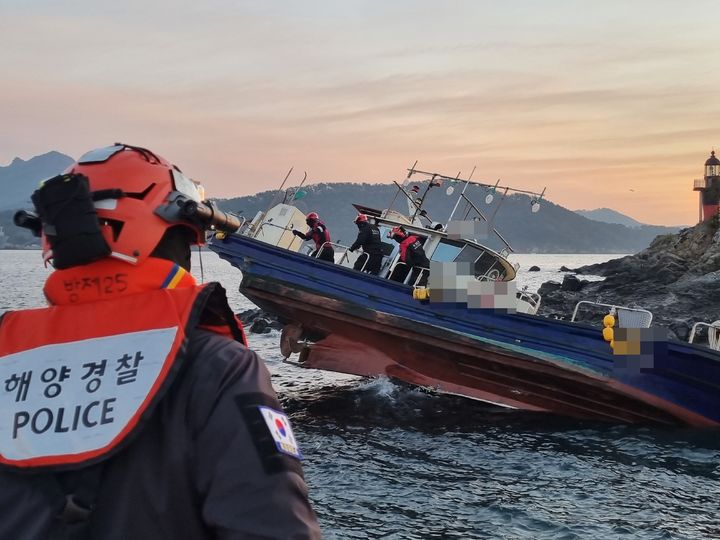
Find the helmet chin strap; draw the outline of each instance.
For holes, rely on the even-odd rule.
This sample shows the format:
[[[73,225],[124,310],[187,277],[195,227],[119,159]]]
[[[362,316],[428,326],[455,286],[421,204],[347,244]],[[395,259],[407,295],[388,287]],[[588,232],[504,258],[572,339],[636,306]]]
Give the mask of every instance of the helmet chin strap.
[[[202,256],[202,248],[199,244],[197,247],[199,261],[200,269],[200,275],[201,273],[200,280],[200,284],[204,283],[204,272]]]

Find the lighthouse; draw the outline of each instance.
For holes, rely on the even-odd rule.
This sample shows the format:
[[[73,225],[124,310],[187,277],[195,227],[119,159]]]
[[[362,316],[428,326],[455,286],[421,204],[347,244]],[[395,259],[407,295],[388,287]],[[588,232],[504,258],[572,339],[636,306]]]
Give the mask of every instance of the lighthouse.
[[[705,163],[704,170],[704,178],[694,180],[694,191],[699,191],[699,222],[704,221],[719,213],[720,207],[720,161],[715,155],[714,149]]]

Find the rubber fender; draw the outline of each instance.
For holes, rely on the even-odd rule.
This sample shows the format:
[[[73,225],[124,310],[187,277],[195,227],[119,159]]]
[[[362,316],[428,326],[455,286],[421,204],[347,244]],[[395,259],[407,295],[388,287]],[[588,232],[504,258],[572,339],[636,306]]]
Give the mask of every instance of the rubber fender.
[[[604,340],[608,342],[610,342],[614,340],[614,332],[612,327],[605,327],[602,332]]]

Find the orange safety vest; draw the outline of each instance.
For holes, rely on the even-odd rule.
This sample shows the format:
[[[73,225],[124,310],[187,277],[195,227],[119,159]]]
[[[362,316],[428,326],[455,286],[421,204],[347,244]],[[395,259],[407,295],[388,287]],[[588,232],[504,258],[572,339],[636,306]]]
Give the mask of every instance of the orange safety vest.
[[[145,288],[153,281],[135,268],[120,268],[126,275],[118,281],[114,276],[118,264],[101,261],[83,267],[53,272],[45,288],[46,296],[53,302],[62,302],[47,308],[5,313],[0,319],[0,464],[14,468],[47,467],[58,469],[64,466],[93,463],[111,455],[131,441],[137,428],[150,416],[180,370],[185,352],[188,332],[198,326],[208,298],[222,290],[217,284],[197,286],[191,276],[166,261],[151,264],[168,274],[161,286],[184,283],[180,288]],[[237,339],[244,342],[243,330],[228,319],[224,334],[232,330]],[[104,277],[113,275],[112,284],[103,289]],[[87,282],[88,276],[97,275],[101,286],[95,287],[95,281]],[[225,301],[227,319],[233,314]],[[96,301],[99,296],[110,299]]]

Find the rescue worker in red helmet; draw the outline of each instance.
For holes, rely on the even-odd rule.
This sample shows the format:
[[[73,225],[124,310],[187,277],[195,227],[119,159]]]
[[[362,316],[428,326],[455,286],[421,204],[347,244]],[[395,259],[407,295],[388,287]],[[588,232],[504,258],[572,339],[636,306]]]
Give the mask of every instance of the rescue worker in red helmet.
[[[382,250],[382,241],[378,227],[369,223],[367,215],[363,214],[359,214],[354,221],[358,228],[358,235],[355,241],[350,247],[350,251],[353,252],[362,246],[363,254],[356,261],[354,265],[354,270],[360,270],[377,276],[380,272],[383,255]]]
[[[408,283],[412,285],[426,286],[428,281],[430,263],[426,255],[422,244],[417,236],[408,234],[401,225],[392,229],[389,234],[393,240],[399,243],[400,253],[400,260],[405,266],[397,267],[390,279],[403,282],[407,276],[408,272],[412,272]]]
[[[86,153],[63,174],[46,181],[32,196],[40,219],[25,214],[25,223],[43,238],[44,258],[56,267],[43,286],[50,308],[5,313],[0,320],[0,417],[4,423],[0,432],[0,538],[24,539],[75,538],[111,539],[320,538],[320,531],[308,498],[296,438],[273,390],[268,371],[257,355],[248,349],[242,329],[227,302],[224,289],[216,282],[198,287],[190,273],[190,244],[202,244],[209,222],[196,211],[203,202],[198,186],[163,158],[144,148],[118,144]]]
[[[306,217],[306,224],[311,228],[305,233],[293,228],[293,234],[304,240],[313,240],[316,248],[311,252],[310,256],[334,263],[334,250],[331,244],[331,239],[330,234],[324,222],[319,219],[319,215],[315,212],[310,212]]]

